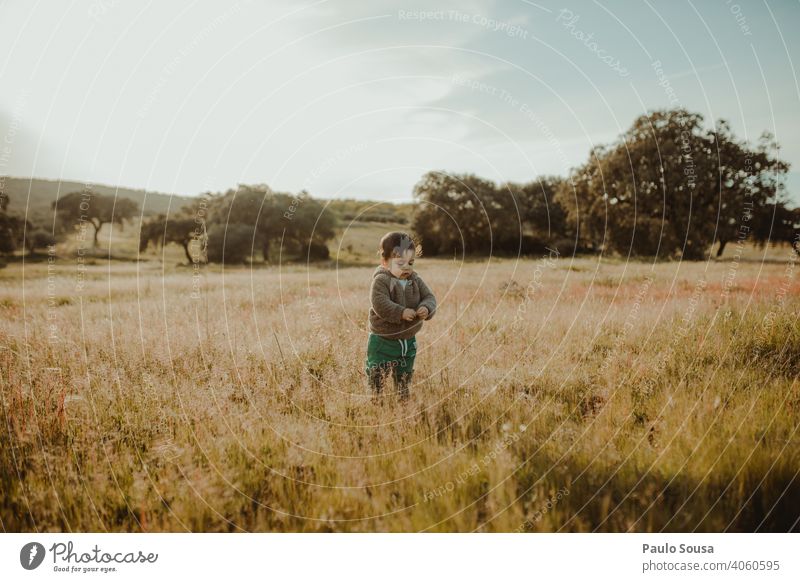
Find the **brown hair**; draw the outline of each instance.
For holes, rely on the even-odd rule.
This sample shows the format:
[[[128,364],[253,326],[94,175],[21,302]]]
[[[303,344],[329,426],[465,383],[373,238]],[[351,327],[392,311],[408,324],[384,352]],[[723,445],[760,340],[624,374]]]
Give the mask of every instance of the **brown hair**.
[[[418,256],[419,245],[413,239],[410,235],[404,232],[395,231],[397,232],[390,232],[383,236],[380,242],[378,253],[382,258],[388,260],[394,256],[400,256],[409,249],[414,251],[414,255]]]

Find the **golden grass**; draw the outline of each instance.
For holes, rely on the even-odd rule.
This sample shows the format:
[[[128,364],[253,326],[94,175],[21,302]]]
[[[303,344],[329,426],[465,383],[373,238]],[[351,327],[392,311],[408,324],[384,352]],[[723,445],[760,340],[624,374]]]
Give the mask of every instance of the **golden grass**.
[[[208,267],[193,279],[193,271],[154,262],[88,265],[81,276],[73,260],[59,259],[54,266],[14,264],[0,271],[0,525],[6,531],[740,531],[797,529],[800,512],[800,392],[799,265],[786,249],[775,253],[783,261],[649,264],[591,258],[458,263],[422,258],[417,267],[439,298],[440,310],[421,332],[412,401],[373,403],[366,391],[363,365],[371,267],[322,268],[299,265],[252,269]]]

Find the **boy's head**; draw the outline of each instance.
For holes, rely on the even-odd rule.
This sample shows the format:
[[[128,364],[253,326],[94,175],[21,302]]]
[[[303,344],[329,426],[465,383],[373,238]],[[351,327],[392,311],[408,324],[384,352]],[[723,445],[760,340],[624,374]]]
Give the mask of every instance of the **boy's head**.
[[[394,276],[403,279],[410,277],[413,271],[414,260],[417,255],[417,245],[407,233],[401,232],[390,232],[382,237],[378,251],[381,257],[381,263],[383,267],[388,269]]]

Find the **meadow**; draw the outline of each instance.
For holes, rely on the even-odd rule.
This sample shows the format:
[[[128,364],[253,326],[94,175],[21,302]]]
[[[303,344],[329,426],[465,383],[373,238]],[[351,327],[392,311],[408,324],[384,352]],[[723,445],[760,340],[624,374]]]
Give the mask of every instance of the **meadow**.
[[[459,261],[421,257],[417,269],[436,293],[440,308],[421,333],[411,400],[399,403],[389,391],[379,403],[368,394],[363,370],[372,257],[344,239],[331,247],[340,264],[177,267],[182,251],[135,260],[78,259],[65,248],[52,261],[14,262],[0,270],[0,524],[3,531],[797,531],[800,514],[800,347],[798,263],[790,248],[754,249],[719,262],[649,262],[619,258],[558,256]]]

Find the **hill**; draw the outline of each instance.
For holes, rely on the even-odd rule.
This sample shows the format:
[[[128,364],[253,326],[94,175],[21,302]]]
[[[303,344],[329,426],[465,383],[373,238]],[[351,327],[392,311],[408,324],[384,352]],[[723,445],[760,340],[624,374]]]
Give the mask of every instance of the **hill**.
[[[5,181],[4,194],[9,197],[8,213],[26,217],[34,223],[52,220],[52,202],[58,198],[75,191],[83,191],[87,185],[80,182],[8,177]],[[161,213],[166,213],[168,209],[174,211],[191,201],[190,197],[105,185],[91,184],[92,191],[98,194],[116,196],[133,200],[143,209],[146,216]]]
[[[320,199],[321,202],[326,203],[328,207],[336,213],[339,219],[346,222],[395,223],[402,225],[410,224],[415,206],[415,203],[396,203],[370,200],[338,199],[330,200]]]

